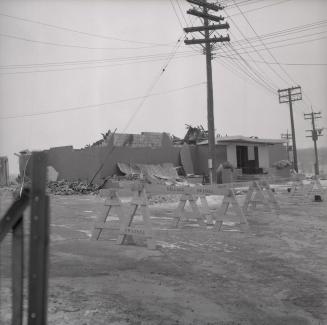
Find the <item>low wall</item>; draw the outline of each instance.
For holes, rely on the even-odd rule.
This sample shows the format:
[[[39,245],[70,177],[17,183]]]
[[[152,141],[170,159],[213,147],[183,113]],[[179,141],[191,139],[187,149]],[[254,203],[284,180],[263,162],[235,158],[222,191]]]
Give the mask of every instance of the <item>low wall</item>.
[[[71,146],[52,148],[47,150],[48,156],[48,165],[53,167],[58,173],[58,180],[67,180],[71,181],[76,180],[90,181],[103,163],[103,167],[94,182],[98,182],[103,178],[119,173],[117,162],[131,163],[156,164],[167,162],[171,163],[175,166],[180,166],[180,153],[181,147],[169,145],[164,143],[162,147],[157,148],[145,147],[138,148],[130,147],[115,147],[110,142],[107,146],[91,147],[83,149],[75,149]]]

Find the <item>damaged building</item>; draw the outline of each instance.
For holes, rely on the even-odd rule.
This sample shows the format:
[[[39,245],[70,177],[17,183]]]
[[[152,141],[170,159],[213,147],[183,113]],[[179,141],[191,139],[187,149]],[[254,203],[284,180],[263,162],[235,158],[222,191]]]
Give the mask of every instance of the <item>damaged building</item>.
[[[184,142],[176,143],[168,133],[144,132],[140,134],[122,134],[109,132],[103,135],[103,139],[81,149],[75,149],[71,146],[56,147],[48,149],[48,163],[58,174],[58,180],[66,180],[71,181],[76,180],[91,181],[96,174],[94,181],[98,182],[110,176],[136,173],[147,167],[148,172],[162,178],[177,177],[177,171],[181,174],[208,175],[208,141],[204,140],[191,144]],[[259,174],[268,172],[275,162],[288,158],[283,140],[262,139],[240,136],[216,137],[216,157],[218,165],[229,162],[239,174]],[[21,152],[20,159],[20,167],[24,169],[30,152]],[[26,173],[28,176],[28,167]]]

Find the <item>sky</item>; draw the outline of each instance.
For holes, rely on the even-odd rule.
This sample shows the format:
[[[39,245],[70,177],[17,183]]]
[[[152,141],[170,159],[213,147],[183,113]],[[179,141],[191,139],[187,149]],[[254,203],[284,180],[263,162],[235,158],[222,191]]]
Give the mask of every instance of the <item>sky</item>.
[[[6,1],[0,0],[0,156],[8,156],[10,173],[17,173],[18,167],[16,153],[24,149],[39,150],[68,145],[80,148],[97,141],[109,129],[116,132],[139,133],[143,131],[164,132],[183,137],[186,131],[185,124],[207,126],[206,72],[205,57],[200,46],[185,46],[182,27],[201,25],[201,21],[185,13],[191,6],[186,0],[142,0]],[[226,8],[217,14],[225,17],[230,26],[229,31],[221,31],[222,35],[230,34],[231,44],[217,45],[212,63],[213,77],[215,126],[216,134],[254,136],[277,139],[290,128],[290,116],[288,104],[279,104],[277,90],[300,85],[303,92],[303,100],[293,103],[297,148],[312,147],[312,142],[305,130],[311,128],[310,121],[304,119],[303,114],[312,110],[322,113],[322,118],[316,121],[319,128],[327,127],[327,19],[327,0],[222,0]],[[327,146],[326,135],[319,138],[318,146]]]

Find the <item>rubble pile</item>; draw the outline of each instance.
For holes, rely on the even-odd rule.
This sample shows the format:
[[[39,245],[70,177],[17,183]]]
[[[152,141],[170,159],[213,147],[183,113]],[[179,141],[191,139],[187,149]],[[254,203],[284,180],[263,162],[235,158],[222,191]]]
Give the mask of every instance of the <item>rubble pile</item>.
[[[48,183],[48,188],[50,193],[57,195],[63,195],[84,194],[88,194],[96,192],[98,192],[99,188],[99,185],[94,185],[88,186],[87,182],[79,181],[74,181],[70,182],[65,180],[60,180],[62,181],[52,181]]]
[[[163,203],[172,203],[179,202],[179,195],[171,195],[165,194],[167,195],[150,195],[148,196],[149,204],[151,205]]]

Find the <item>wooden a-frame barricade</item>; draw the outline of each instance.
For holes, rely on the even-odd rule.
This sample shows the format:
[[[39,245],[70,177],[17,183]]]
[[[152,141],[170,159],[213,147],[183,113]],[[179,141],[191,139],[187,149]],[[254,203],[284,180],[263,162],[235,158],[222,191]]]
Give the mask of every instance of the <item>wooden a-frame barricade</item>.
[[[116,243],[121,245],[126,244],[135,244],[134,237],[141,237],[145,238],[148,249],[156,249],[156,244],[153,237],[153,232],[150,220],[150,215],[148,206],[148,202],[144,186],[138,183],[131,188],[134,194],[132,200],[124,210],[123,204],[117,193],[120,187],[112,188],[102,193],[108,196],[104,203],[105,209],[104,214],[99,217],[94,227],[92,234],[92,239],[97,240],[99,239],[103,229],[119,229],[119,235]],[[116,210],[119,221],[119,228],[114,228],[107,220],[114,208]],[[137,224],[133,223],[135,217],[138,210],[141,210],[142,223]]]
[[[179,224],[186,221],[187,220],[192,219],[196,219],[199,225],[202,226],[206,226],[206,224],[204,220],[205,219],[203,215],[201,213],[199,207],[198,207],[196,202],[198,198],[199,197],[195,195],[190,193],[184,193],[186,194],[182,194],[180,198],[179,203],[175,211],[175,225],[173,225],[177,228]],[[190,204],[192,211],[191,213],[187,212],[185,209],[187,202]],[[203,196],[201,201],[202,203],[203,201]]]
[[[267,180],[262,180],[258,181],[253,181],[250,185],[243,204],[243,212],[248,215],[250,205],[254,210],[257,206],[257,204],[261,204],[265,206],[268,211],[272,211],[273,208],[276,212],[280,210],[280,207],[270,186]]]
[[[233,188],[230,188],[225,194],[222,201],[220,208],[218,211],[218,217],[222,217],[226,216],[229,208],[231,208],[239,219],[239,223],[242,231],[248,229],[248,224],[247,219],[244,213],[242,208],[236,198],[235,191]],[[219,220],[216,217],[215,228],[215,229],[219,231],[222,227],[223,223],[223,219]]]
[[[256,191],[262,194],[260,197],[262,202],[268,202],[262,192],[261,186],[257,183],[235,183],[214,185],[196,186],[181,186],[157,184],[146,184],[139,182],[121,187],[118,183],[111,188],[104,191],[107,198],[104,203],[105,211],[98,219],[94,226],[92,234],[92,239],[97,240],[99,239],[103,229],[117,229],[112,226],[113,222],[107,219],[111,216],[114,208],[119,221],[119,234],[116,244],[135,244],[134,237],[141,237],[145,239],[149,249],[155,249],[156,245],[150,218],[150,213],[148,205],[147,193],[153,195],[174,194],[181,195],[179,203],[175,211],[175,217],[174,226],[178,227],[182,222],[186,222],[190,219],[196,219],[199,225],[204,227],[211,226],[215,230],[220,230],[229,209],[231,209],[239,219],[239,223],[242,229],[248,228],[248,224],[246,216],[247,207],[241,207],[236,197],[234,187],[240,187],[251,184],[249,192],[252,194]],[[206,195],[219,195],[224,197],[219,208],[214,212],[210,211]],[[127,188],[133,192],[133,199],[125,207],[118,195],[118,191]],[[141,222],[135,223],[135,218],[137,214],[142,218]],[[188,201],[192,211],[190,214],[185,208]],[[272,193],[269,200],[278,205]],[[198,197],[200,198],[201,206],[201,210],[197,204]],[[251,194],[248,199],[247,206],[252,200]],[[269,183],[262,185],[268,189]]]
[[[91,238],[92,239],[97,240],[99,239],[103,229],[114,229],[114,225],[110,225],[114,222],[107,221],[108,218],[117,216],[119,220],[119,225],[121,224],[124,218],[124,213],[122,203],[118,195],[118,188],[112,188],[107,190],[103,194],[107,195],[104,205],[104,209],[103,214],[99,216],[96,223],[95,223]],[[117,214],[116,216],[111,213],[115,210]]]
[[[189,215],[192,219],[196,218],[200,226],[214,226],[213,229],[219,231],[221,228],[223,223],[223,219],[227,214],[229,208],[231,208],[238,218],[242,229],[246,229],[248,227],[248,223],[242,209],[237,200],[233,186],[236,185],[232,183],[230,184],[208,185],[207,186],[189,187],[187,190],[187,194],[182,195],[178,206],[176,210],[176,219],[175,226],[177,227],[181,221],[184,221]],[[224,196],[220,208],[215,213],[211,212],[205,195],[219,195]],[[189,201],[193,214],[188,214],[185,211],[185,206],[187,201]],[[200,198],[201,206],[203,212],[201,213],[196,203],[198,197]]]
[[[134,240],[134,236],[139,237],[145,238],[147,245],[148,249],[155,249],[156,245],[155,241],[153,237],[153,231],[150,219],[150,213],[148,205],[148,201],[144,186],[143,184],[137,184],[133,189],[134,195],[132,201],[130,202],[131,212],[130,210],[121,223],[119,236],[117,240],[117,244],[135,244]],[[134,219],[138,210],[140,209],[142,220],[142,224],[133,224]]]

